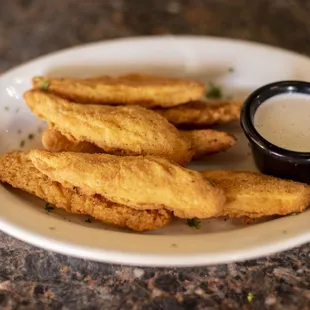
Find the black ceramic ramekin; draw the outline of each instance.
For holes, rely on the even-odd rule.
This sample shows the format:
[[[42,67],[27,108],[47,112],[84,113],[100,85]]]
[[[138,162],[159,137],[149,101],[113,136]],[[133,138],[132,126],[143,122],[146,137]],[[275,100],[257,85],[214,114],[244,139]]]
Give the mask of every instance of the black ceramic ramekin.
[[[301,182],[310,183],[310,152],[297,152],[284,149],[276,146],[263,138],[257,131],[254,126],[254,116],[257,109],[262,104],[268,99],[279,94],[292,93],[306,94],[310,96],[310,83],[299,81],[281,81],[266,85],[256,90],[247,98],[242,107],[240,120],[242,128],[250,143],[254,160],[257,167],[262,173],[271,175],[282,178],[289,179]]]

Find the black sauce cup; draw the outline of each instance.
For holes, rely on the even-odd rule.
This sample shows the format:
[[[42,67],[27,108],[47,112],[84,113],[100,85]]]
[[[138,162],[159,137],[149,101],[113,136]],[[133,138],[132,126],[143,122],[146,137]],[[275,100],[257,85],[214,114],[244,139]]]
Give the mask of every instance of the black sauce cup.
[[[268,141],[258,133],[254,126],[254,115],[259,106],[263,104],[268,99],[277,95],[289,93],[304,94],[309,95],[309,105],[310,103],[310,83],[299,81],[281,81],[266,85],[256,90],[247,98],[242,107],[240,119],[241,125],[245,134],[249,141],[255,163],[257,167],[262,173],[278,177],[306,183],[310,183],[310,152],[300,152],[292,151],[278,147]]]

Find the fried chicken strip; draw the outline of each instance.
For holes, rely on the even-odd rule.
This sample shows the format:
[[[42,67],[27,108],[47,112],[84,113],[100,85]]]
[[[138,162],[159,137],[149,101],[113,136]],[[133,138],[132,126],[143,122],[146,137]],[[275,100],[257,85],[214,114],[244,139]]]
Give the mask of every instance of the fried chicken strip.
[[[172,213],[164,209],[156,210],[136,210],[123,205],[110,202],[99,195],[86,195],[78,188],[68,188],[57,182],[53,181],[36,169],[29,158],[27,153],[21,152],[12,152],[0,156],[0,182],[7,183],[16,188],[21,189],[46,201],[53,204],[58,208],[62,208],[68,212],[89,215],[108,224],[111,224],[122,227],[127,227],[136,231],[142,231],[155,229],[167,225],[170,221],[172,217]]]
[[[194,130],[192,131],[181,131],[182,136],[189,142],[193,150],[195,159],[199,158],[226,150],[235,144],[236,139],[232,136],[224,132],[213,130]],[[57,152],[66,151],[86,153],[104,153],[104,150],[97,147],[94,144],[86,142],[80,142],[72,138],[64,136],[57,129],[47,129],[42,136],[42,143],[45,149],[52,152]]]
[[[155,107],[170,107],[185,103],[192,100],[196,100],[203,96],[205,89],[204,85],[198,81],[137,74],[131,74],[115,78],[105,76],[93,79],[63,78],[34,77],[32,81],[34,88],[48,88],[48,91],[70,100],[83,103],[104,104],[140,105],[148,108]]]
[[[209,129],[204,130],[195,130],[181,131],[183,137],[188,139],[188,140],[191,145],[194,152],[194,159],[197,159],[206,156],[225,151],[234,145],[236,141],[236,138],[229,134],[225,132]]]
[[[35,115],[47,121],[52,127],[54,126],[63,134],[67,136],[72,136],[75,140],[85,142],[90,142],[101,148],[107,153],[122,155],[154,155],[163,157],[180,164],[185,165],[191,160],[193,153],[189,144],[181,135],[178,130],[165,119],[153,111],[137,106],[119,106],[89,105],[73,103],[49,93],[38,90],[32,90],[25,93],[24,97],[29,107]]]
[[[274,177],[252,172],[222,171],[203,171],[202,174],[211,182],[223,189],[227,198],[227,202],[224,206],[222,215],[234,218],[242,217],[257,218],[265,216],[278,215],[284,215],[297,212],[301,212],[307,208],[310,203],[310,186],[292,181],[280,179]]]
[[[222,190],[210,184],[199,172],[186,169],[163,158],[151,156],[128,156],[124,157],[104,154],[92,154],[65,152],[53,153],[43,150],[32,150],[29,154],[31,160],[36,168],[51,179],[60,183],[65,186],[81,188],[82,192],[88,195],[100,194],[110,201],[126,205],[139,210],[164,208],[173,211],[175,216],[183,218],[207,218],[217,216],[222,212],[222,207],[225,201],[225,197]]]
[[[171,123],[178,127],[198,128],[231,122],[239,119],[241,110],[242,102],[236,101],[222,101],[218,103],[199,101],[189,102],[189,103],[174,107],[163,109],[153,109],[158,113],[166,118]]]

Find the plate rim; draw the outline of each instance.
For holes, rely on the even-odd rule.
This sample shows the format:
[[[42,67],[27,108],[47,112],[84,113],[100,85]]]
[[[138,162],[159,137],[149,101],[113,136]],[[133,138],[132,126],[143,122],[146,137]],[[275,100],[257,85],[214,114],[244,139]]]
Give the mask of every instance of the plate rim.
[[[118,38],[114,38],[105,40],[101,40],[83,44],[76,45],[69,47],[64,48],[45,54],[30,59],[1,73],[0,74],[1,80],[5,75],[9,75],[22,68],[30,65],[35,62],[44,60],[46,58],[57,56],[57,54],[69,53],[76,49],[96,47],[97,46],[104,44],[104,45],[129,41],[144,41],[148,40],[151,41],[164,39],[169,38],[173,38],[177,40],[201,40],[226,41],[226,42],[244,44],[255,47],[259,47],[276,51],[308,60],[310,59],[310,57],[305,54],[301,53],[288,49],[265,43],[242,39],[216,36],[204,35],[158,35],[146,36],[143,35],[139,36],[126,37]]]

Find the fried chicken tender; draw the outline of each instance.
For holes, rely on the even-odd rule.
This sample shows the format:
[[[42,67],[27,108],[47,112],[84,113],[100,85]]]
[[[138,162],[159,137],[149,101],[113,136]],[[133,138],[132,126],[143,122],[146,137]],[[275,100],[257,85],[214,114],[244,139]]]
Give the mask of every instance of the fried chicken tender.
[[[42,85],[48,85],[48,91],[70,100],[83,103],[104,104],[140,105],[148,108],[155,107],[170,107],[185,103],[192,100],[196,100],[201,98],[205,91],[204,85],[198,81],[137,74],[131,74],[115,78],[105,76],[91,79],[65,78],[34,77],[32,81],[34,88],[42,88]]]
[[[207,130],[195,130],[181,131],[183,137],[187,138],[192,147],[194,151],[194,159],[196,159],[224,151],[228,149],[234,145],[236,141],[236,138],[229,134],[225,132],[215,130],[211,130],[205,129]]]
[[[218,103],[199,101],[189,102],[189,103],[174,107],[163,109],[155,109],[153,110],[165,117],[171,123],[178,127],[199,128],[207,126],[211,126],[217,124],[222,124],[231,122],[239,119],[242,105],[242,102],[236,101],[222,101]]]
[[[188,142],[184,140],[178,130],[165,119],[153,111],[137,106],[118,106],[90,105],[73,103],[49,93],[38,90],[31,90],[23,94],[27,104],[35,115],[47,121],[50,125],[55,127],[63,134],[67,136],[72,136],[75,140],[85,142],[90,142],[101,148],[107,153],[122,155],[154,155],[164,157],[170,160],[183,165],[187,164],[193,156],[193,152]]]
[[[232,136],[224,132],[213,130],[195,130],[193,131],[181,131],[182,136],[189,142],[193,150],[195,159],[199,158],[226,150],[235,144],[236,139]],[[80,142],[72,138],[64,136],[57,129],[47,129],[42,136],[42,143],[45,149],[52,152],[57,152],[66,151],[86,153],[104,153],[104,150],[97,147],[94,144],[86,142]]]
[[[174,215],[181,218],[207,218],[217,216],[222,213],[222,207],[226,201],[222,190],[210,184],[199,172],[186,169],[163,158],[152,156],[129,156],[125,157],[103,154],[90,154],[66,152],[53,153],[43,150],[32,150],[29,154],[31,160],[36,168],[51,179],[69,187],[78,187],[87,195],[93,195],[98,194],[113,202],[120,203],[138,210],[165,209],[173,211]]]
[[[307,208],[310,203],[310,186],[292,181],[280,179],[270,176],[252,172],[224,171],[203,171],[202,174],[211,182],[223,189],[227,198],[227,202],[224,206],[222,215],[234,218],[242,217],[257,218],[265,216],[278,215],[284,215],[297,212],[301,212]]]
[[[57,208],[61,208],[69,212],[73,213],[89,215],[100,221],[122,227],[127,227],[136,231],[142,231],[156,229],[166,225],[171,221],[172,213],[164,209],[156,210],[136,210],[120,204],[110,202],[100,195],[86,195],[82,193],[81,189],[77,188],[72,188],[65,187],[60,183],[53,181],[36,169],[29,158],[28,154],[23,152],[12,152],[0,156],[0,182],[8,183],[14,187],[18,188],[43,199],[50,203],[54,204]]]

